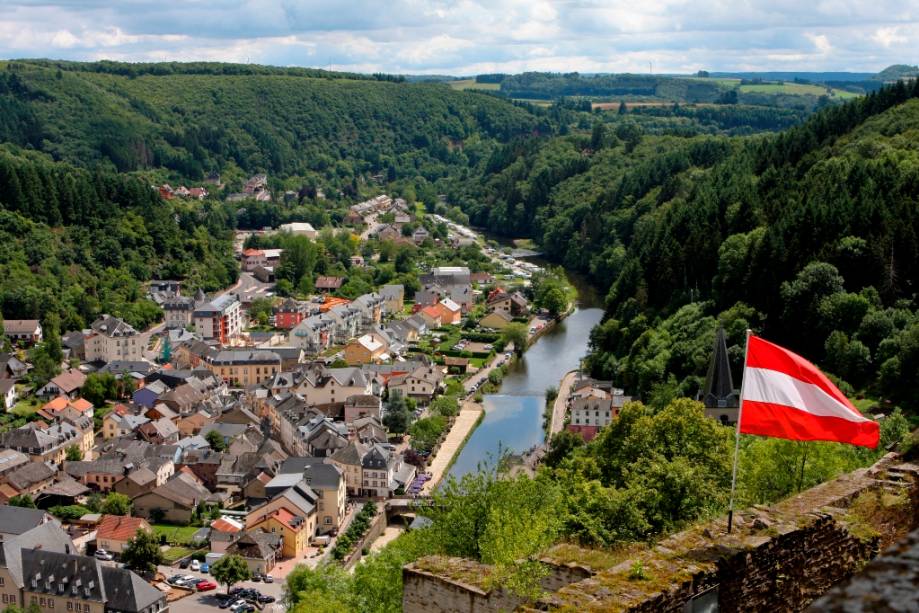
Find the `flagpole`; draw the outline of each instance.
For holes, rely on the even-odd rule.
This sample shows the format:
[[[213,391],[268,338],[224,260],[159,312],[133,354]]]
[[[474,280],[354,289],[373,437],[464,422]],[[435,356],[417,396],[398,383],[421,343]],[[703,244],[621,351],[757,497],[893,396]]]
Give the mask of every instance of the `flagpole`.
[[[735,431],[735,443],[730,500],[729,505],[727,531],[729,535],[732,531],[734,503],[739,453],[740,430],[740,426],[743,407],[744,387],[746,380],[746,370],[751,330],[747,329],[745,333],[745,341],[744,358],[737,421]]]

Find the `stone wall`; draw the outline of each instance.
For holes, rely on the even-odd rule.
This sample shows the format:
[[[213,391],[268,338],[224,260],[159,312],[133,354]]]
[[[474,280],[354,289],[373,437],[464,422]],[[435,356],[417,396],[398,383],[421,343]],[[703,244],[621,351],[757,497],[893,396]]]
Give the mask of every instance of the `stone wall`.
[[[548,591],[537,603],[521,604],[503,593],[485,590],[482,583],[472,584],[467,578],[488,576],[488,566],[478,565],[474,572],[461,566],[473,562],[443,558],[430,565],[425,558],[404,569],[404,602],[406,611],[549,611],[553,610],[624,611],[631,613],[683,612],[692,601],[716,601],[721,612],[802,611],[833,586],[862,569],[866,563],[919,524],[919,466],[908,463],[895,454],[888,454],[872,467],[855,471],[771,506],[758,506],[736,513],[734,534],[726,534],[726,517],[702,524],[662,540],[655,546],[619,556],[568,546],[563,561],[543,558],[550,570],[543,587]],[[594,568],[576,562],[580,559],[594,561]]]
[[[341,562],[345,569],[350,569],[363,557],[363,548],[368,547],[384,532],[387,525],[387,514],[385,508],[379,508],[377,513],[371,522],[367,532],[353,547],[351,554]]]

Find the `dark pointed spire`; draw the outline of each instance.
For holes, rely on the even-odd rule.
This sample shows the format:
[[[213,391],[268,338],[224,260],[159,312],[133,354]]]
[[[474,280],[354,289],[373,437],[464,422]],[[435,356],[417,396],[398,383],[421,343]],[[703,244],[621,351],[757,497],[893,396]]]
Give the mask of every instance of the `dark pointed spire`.
[[[738,398],[734,389],[724,330],[720,324],[715,336],[712,359],[707,374],[705,383],[703,401],[706,408],[738,407]]]

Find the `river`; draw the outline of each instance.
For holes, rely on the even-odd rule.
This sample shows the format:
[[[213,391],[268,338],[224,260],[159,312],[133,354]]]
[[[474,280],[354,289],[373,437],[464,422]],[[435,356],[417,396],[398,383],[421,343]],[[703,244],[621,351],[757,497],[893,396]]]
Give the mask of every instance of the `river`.
[[[523,452],[544,441],[544,433],[542,425],[545,402],[545,389],[558,385],[565,373],[576,368],[586,353],[591,329],[601,320],[603,313],[596,292],[580,278],[569,274],[569,279],[578,289],[578,308],[556,327],[539,338],[510,369],[503,381],[499,393],[484,396],[485,417],[468,441],[453,465],[449,474],[457,478],[476,470],[480,463],[491,463],[502,451]]]

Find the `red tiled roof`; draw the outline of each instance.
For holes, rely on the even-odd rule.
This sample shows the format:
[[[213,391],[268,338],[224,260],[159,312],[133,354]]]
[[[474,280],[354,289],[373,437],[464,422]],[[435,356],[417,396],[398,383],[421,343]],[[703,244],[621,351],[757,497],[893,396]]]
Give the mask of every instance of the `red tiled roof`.
[[[243,255],[249,257],[249,256],[253,256],[264,255],[264,252],[258,249],[250,248],[243,251]]]
[[[292,530],[297,531],[306,526],[306,522],[301,522],[297,525],[294,525],[293,521],[297,516],[284,507],[281,507],[273,513],[273,517],[282,523]]]
[[[117,541],[127,541],[134,537],[138,529],[149,529],[149,524],[142,518],[111,515],[103,515],[97,527],[96,538]]]
[[[233,524],[222,518],[219,518],[211,523],[211,529],[219,532],[228,533],[234,533],[239,532],[241,528]]]

